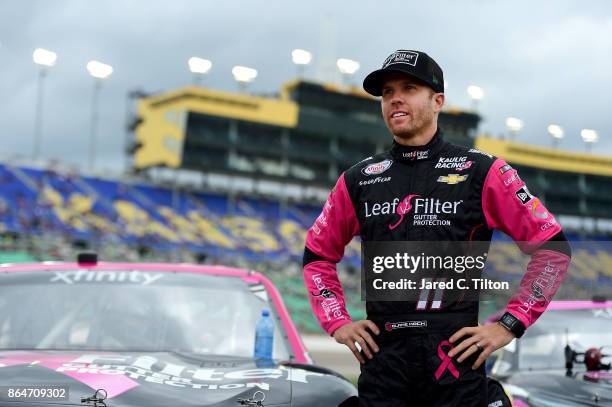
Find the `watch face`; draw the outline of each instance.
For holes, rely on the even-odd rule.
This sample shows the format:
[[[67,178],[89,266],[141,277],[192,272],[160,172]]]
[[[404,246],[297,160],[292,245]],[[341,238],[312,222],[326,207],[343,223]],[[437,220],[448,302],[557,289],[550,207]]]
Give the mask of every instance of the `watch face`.
[[[512,327],[515,323],[516,319],[513,315],[509,314],[505,314],[502,318],[502,322],[506,325],[510,327]]]

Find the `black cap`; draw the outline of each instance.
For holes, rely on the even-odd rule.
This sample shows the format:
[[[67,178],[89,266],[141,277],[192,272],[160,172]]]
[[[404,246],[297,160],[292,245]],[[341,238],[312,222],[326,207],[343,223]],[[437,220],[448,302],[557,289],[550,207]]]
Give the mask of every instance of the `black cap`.
[[[363,86],[366,92],[374,96],[381,96],[384,77],[389,73],[396,72],[404,73],[413,76],[426,84],[438,93],[444,93],[444,82],[442,69],[433,59],[424,52],[411,50],[397,50],[385,59],[381,69],[372,72],[364,79]]]

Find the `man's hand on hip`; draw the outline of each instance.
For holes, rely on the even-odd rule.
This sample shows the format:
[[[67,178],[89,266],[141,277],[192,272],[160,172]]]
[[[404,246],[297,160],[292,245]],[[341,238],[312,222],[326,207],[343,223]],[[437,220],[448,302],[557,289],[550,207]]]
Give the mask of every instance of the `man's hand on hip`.
[[[369,360],[373,358],[373,353],[380,351],[372,336],[368,331],[369,330],[377,336],[380,332],[380,331],[376,325],[370,320],[361,320],[347,324],[346,324],[337,329],[333,334],[334,339],[339,343],[346,345],[352,351],[354,355],[361,364],[366,363],[355,344],[357,342]]]
[[[454,343],[463,337],[467,337],[462,342],[451,350],[447,355],[451,358],[461,354],[457,359],[458,362],[462,362],[477,351],[481,353],[471,368],[477,369],[486,359],[493,352],[511,342],[515,335],[498,323],[486,325],[475,327],[464,327],[451,336],[449,342]]]

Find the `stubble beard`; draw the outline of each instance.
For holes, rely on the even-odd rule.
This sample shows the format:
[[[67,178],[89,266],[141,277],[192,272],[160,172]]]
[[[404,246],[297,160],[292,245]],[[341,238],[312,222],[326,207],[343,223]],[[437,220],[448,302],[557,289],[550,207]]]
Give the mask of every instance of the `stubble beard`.
[[[409,121],[397,129],[390,129],[393,135],[398,138],[404,140],[409,140],[421,134],[427,128],[431,126],[435,119],[434,111],[424,108],[417,111],[413,111],[413,115],[410,121]]]

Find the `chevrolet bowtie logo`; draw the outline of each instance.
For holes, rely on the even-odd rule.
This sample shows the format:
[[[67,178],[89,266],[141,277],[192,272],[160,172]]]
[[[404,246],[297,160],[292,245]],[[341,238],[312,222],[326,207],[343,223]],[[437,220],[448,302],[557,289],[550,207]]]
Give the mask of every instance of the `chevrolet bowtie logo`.
[[[446,183],[450,185],[458,184],[459,183],[466,180],[468,177],[468,175],[450,174],[446,176],[439,176],[437,180],[437,182]]]

